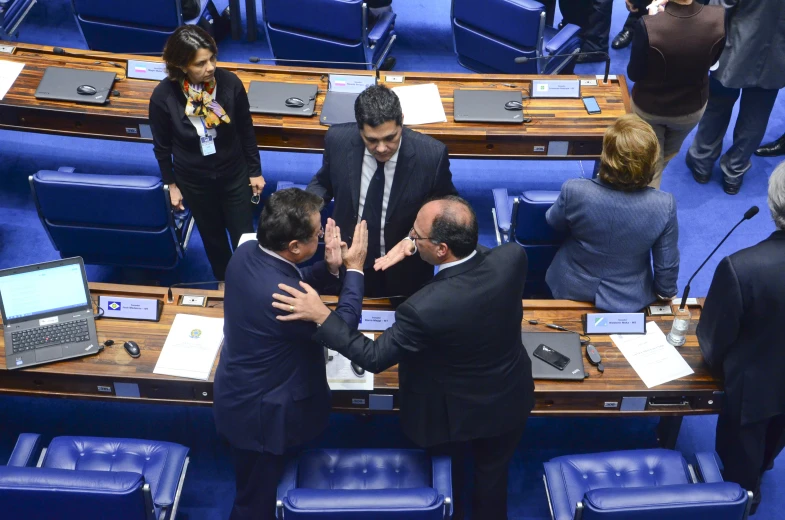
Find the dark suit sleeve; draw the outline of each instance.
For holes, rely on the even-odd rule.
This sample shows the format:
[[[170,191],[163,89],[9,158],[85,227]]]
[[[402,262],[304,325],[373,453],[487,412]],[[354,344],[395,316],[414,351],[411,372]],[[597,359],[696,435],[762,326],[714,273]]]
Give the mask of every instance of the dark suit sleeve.
[[[628,78],[634,81],[638,81],[646,75],[648,64],[649,39],[645,24],[641,16],[635,26],[633,40],[631,46],[630,60],[628,64],[627,73]]]
[[[664,230],[655,243],[652,249],[654,276],[654,288],[656,296],[669,297],[675,296],[678,290],[677,283],[679,268],[678,227],[675,199],[671,195],[669,218]]]
[[[713,369],[720,372],[729,347],[737,340],[743,313],[743,301],[738,278],[729,257],[725,257],[719,264],[713,278],[708,294],[706,298],[697,329],[697,335],[701,351],[705,360]]]
[[[438,197],[438,196],[455,195],[459,195],[452,181],[452,176],[448,154],[446,146],[444,147],[438,164],[434,190],[431,196]]]
[[[300,269],[304,281],[313,287],[318,293],[329,292],[336,295],[336,291],[341,287],[341,279],[331,274],[325,261],[319,261],[311,266]]]
[[[415,309],[410,305],[405,303],[396,310],[396,323],[374,341],[355,330],[351,330],[334,312],[318,329],[313,339],[322,345],[340,353],[372,373],[379,373],[397,364],[406,351],[416,352],[422,349],[427,343],[427,336]]]
[[[236,126],[237,135],[240,139],[248,170],[248,177],[257,177],[262,175],[261,168],[261,164],[249,102],[244,86],[239,78],[235,77],[236,83],[234,121],[232,121]]]
[[[165,97],[157,88],[151,97],[149,105],[149,120],[153,137],[153,151],[160,169],[162,180],[165,184],[171,184],[175,183],[173,171],[172,146],[172,119],[166,106],[165,102]]]
[[[567,231],[569,228],[569,223],[566,216],[567,196],[567,190],[566,185],[563,186],[555,203],[546,211],[546,220],[549,225],[556,230],[561,231]]]
[[[331,134],[328,129],[325,139],[325,146],[323,154],[323,159],[321,167],[311,180],[306,189],[309,192],[315,194],[324,199],[326,204],[334,197],[332,182],[330,177],[331,171],[330,164]]]
[[[360,321],[362,310],[362,302],[364,291],[364,275],[353,271],[349,271],[345,274],[338,304],[333,314],[338,315],[354,332],[357,328]]]

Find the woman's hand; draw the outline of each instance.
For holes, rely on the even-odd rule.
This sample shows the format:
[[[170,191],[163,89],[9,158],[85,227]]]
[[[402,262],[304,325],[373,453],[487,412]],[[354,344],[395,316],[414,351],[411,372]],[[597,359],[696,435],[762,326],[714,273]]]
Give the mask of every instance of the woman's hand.
[[[185,209],[183,203],[183,197],[178,187],[174,184],[170,184],[169,186],[170,200],[172,207],[177,210],[181,210],[181,211]]]
[[[252,189],[252,194],[255,196],[260,196],[263,190],[265,185],[265,181],[263,176],[258,176],[254,177],[250,177],[250,184],[249,184]]]
[[[646,7],[648,14],[652,16],[664,11],[667,4],[669,0],[655,0]]]

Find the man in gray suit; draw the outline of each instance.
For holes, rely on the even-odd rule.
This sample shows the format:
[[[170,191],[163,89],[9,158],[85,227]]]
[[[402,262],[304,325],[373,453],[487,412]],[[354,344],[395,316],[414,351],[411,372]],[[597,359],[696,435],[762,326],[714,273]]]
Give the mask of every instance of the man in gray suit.
[[[761,142],[779,89],[785,86],[785,2],[776,0],[711,0],[712,5],[721,5],[726,8],[727,42],[719,61],[719,67],[711,76],[710,95],[705,112],[686,160],[695,180],[702,184],[709,182],[714,164],[722,153],[722,144],[737,98],[742,97],[731,147],[720,160],[725,193],[733,195],[739,192],[745,172],[751,167],[750,158]]]
[[[368,224],[368,252],[365,268],[365,295],[370,297],[411,295],[433,276],[433,267],[415,255],[386,270],[374,270],[374,263],[408,236],[420,207],[428,199],[457,193],[452,181],[447,150],[444,144],[430,137],[403,127],[403,114],[398,96],[386,87],[380,85],[370,87],[360,94],[355,103],[356,122],[331,126],[326,135],[322,166],[306,188],[329,202],[334,197],[333,217],[340,229],[351,230],[362,219]]]

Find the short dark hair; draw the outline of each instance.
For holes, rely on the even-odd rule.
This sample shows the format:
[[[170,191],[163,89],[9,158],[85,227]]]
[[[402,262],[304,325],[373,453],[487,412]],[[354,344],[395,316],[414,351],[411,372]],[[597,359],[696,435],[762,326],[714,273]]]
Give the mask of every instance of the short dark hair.
[[[476,249],[478,241],[478,225],[476,215],[470,204],[464,199],[457,196],[451,195],[432,200],[436,201],[444,201],[442,212],[433,220],[430,233],[430,239],[434,244],[445,243],[457,258],[464,258],[472,253]],[[468,223],[463,213],[455,207],[456,205],[463,206],[469,215]]]
[[[168,38],[164,48],[162,57],[165,63],[169,79],[173,81],[182,81],[186,76],[182,69],[186,67],[192,63],[199,49],[208,49],[217,57],[217,46],[215,41],[209,33],[197,25],[185,25],[176,29],[172,35]]]
[[[260,217],[257,234],[258,243],[262,246],[273,251],[282,251],[287,249],[289,243],[293,240],[305,242],[312,238],[315,232],[311,220],[313,214],[320,212],[324,204],[324,200],[315,194],[296,188],[288,188],[273,193],[265,203]]]
[[[389,121],[395,121],[397,126],[402,126],[403,118],[403,114],[399,98],[396,94],[385,86],[381,85],[376,85],[369,87],[359,94],[355,102],[355,116],[358,128],[362,129],[366,124],[374,128],[379,126]]]

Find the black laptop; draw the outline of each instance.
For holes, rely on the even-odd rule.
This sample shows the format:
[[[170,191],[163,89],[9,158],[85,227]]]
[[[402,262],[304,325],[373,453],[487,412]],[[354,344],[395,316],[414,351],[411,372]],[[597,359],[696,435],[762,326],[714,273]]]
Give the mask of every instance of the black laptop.
[[[524,120],[522,108],[522,94],[520,90],[479,90],[457,89],[453,91],[454,101],[454,121],[459,122],[485,122],[498,123],[521,124]],[[509,104],[515,104],[518,108],[508,109]]]
[[[251,81],[248,95],[251,113],[256,113],[310,117],[314,114],[315,100],[318,89],[317,85],[287,83],[279,82],[267,82]],[[286,100],[290,100],[288,106]]]
[[[354,122],[356,121],[355,116],[354,103],[360,93],[354,92],[343,92],[327,91],[320,116],[320,124],[330,126],[330,125]]]
[[[44,75],[35,92],[35,97],[39,99],[46,99],[94,104],[103,104],[108,100],[116,76],[116,72],[73,69],[57,67],[48,67],[45,71]]]

